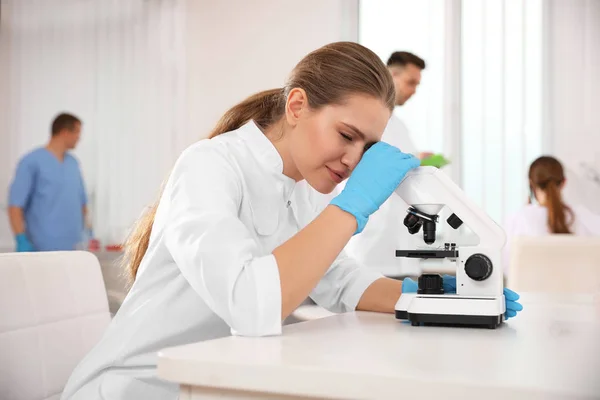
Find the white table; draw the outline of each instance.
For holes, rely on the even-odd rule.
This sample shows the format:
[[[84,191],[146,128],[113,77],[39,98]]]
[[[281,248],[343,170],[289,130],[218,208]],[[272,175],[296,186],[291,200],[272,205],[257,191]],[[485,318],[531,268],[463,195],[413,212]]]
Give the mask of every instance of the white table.
[[[600,399],[600,297],[586,296],[569,297],[561,296],[523,295],[524,312],[495,330],[464,328],[418,327],[395,320],[392,315],[369,313],[349,313],[286,326],[282,336],[261,338],[230,337],[163,350],[159,355],[158,372],[160,377],[181,384],[181,400],[218,398],[223,399],[303,399],[307,398],[366,399],[436,398],[441,399]]]

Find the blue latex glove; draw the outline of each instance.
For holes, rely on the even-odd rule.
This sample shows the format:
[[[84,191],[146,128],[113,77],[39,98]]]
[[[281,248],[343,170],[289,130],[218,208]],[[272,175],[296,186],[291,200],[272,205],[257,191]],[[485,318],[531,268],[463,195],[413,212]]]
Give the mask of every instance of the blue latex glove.
[[[349,178],[342,192],[332,200],[330,204],[335,205],[354,216],[358,225],[355,234],[360,233],[364,228],[370,215],[376,211],[385,202],[398,186],[408,171],[420,165],[420,160],[412,155],[403,153],[399,149],[384,142],[377,142],[366,151]]]
[[[16,244],[16,251],[19,252],[31,252],[35,251],[35,250],[32,244],[27,237],[25,233],[21,233],[15,236]]]
[[[505,314],[505,320],[516,316],[518,312],[522,310],[523,306],[516,301],[521,297],[517,293],[507,288],[504,288],[505,304],[506,309]],[[443,288],[445,293],[453,294],[456,293],[456,280],[455,276],[443,275]],[[402,293],[416,293],[418,289],[418,283],[410,278],[404,278],[402,286]]]
[[[506,304],[505,320],[516,316],[519,311],[523,310],[523,306],[516,301],[521,297],[517,293],[507,288],[504,288],[504,293]]]

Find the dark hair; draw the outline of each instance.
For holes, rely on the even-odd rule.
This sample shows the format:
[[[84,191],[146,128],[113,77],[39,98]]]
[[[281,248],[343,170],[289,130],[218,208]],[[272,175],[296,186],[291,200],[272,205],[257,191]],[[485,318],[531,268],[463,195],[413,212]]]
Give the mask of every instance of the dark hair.
[[[262,128],[267,128],[278,122],[284,116],[287,97],[292,89],[301,88],[306,92],[309,106],[312,110],[317,110],[327,105],[342,104],[351,94],[365,94],[380,100],[392,112],[395,104],[395,89],[391,75],[378,56],[362,45],[352,42],[336,42],[324,46],[310,53],[301,60],[292,71],[284,87],[264,91],[253,95],[233,107],[224,114],[210,133],[209,138],[237,129],[252,119]],[[131,283],[135,280],[138,268],[148,247],[151,231],[158,205],[158,200],[139,220],[125,243],[125,256],[123,260]]]
[[[399,51],[391,54],[387,62],[387,67],[394,66],[399,66],[403,67],[409,64],[415,65],[417,67],[422,70],[426,69],[426,64],[424,60],[412,53],[403,51]]]
[[[69,130],[71,131],[75,129],[76,124],[81,124],[81,120],[75,116],[71,114],[65,113],[61,113],[54,119],[52,124],[51,131],[52,136],[59,134],[63,130]]]
[[[543,156],[536,159],[530,166],[529,173],[530,190],[535,196],[535,189],[540,189],[546,194],[546,206],[548,210],[548,227],[550,232],[557,234],[562,233],[566,234],[571,233],[569,226],[572,222],[573,216],[572,210],[568,206],[563,203],[560,186],[565,180],[563,168],[561,164],[556,158],[549,156]],[[570,217],[570,221],[567,223],[567,213]]]

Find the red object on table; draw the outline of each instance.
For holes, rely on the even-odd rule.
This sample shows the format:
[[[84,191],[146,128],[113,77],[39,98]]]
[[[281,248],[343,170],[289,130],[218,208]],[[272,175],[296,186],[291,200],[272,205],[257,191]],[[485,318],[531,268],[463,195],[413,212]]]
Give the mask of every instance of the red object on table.
[[[105,249],[108,251],[122,251],[123,249],[123,247],[122,246],[117,244],[118,245],[109,245],[105,246]]]

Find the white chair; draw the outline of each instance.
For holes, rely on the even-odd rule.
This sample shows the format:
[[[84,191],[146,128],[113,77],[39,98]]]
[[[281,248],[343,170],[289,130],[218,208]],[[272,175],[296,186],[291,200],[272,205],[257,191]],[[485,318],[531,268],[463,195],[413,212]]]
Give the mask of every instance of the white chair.
[[[515,237],[511,244],[510,262],[508,274],[508,287],[517,291],[530,292],[575,293],[593,293],[600,292],[600,237],[579,237],[571,235],[553,235],[542,237]]]
[[[21,253],[0,253],[0,400],[27,400],[58,399],[73,369],[99,340],[110,320],[107,298],[99,263],[96,257],[88,252],[71,252]]]

